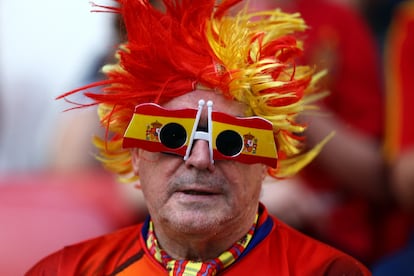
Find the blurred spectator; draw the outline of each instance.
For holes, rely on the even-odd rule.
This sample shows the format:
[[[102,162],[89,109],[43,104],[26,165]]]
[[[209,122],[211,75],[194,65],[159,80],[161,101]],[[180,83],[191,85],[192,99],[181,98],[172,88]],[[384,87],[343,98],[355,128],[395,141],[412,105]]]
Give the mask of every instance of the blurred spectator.
[[[292,1],[259,1],[252,1],[253,8],[260,9],[265,7],[281,5],[286,11],[299,11],[310,27],[307,33],[305,55],[308,62],[316,64],[319,69],[327,68],[329,72],[326,81],[326,87],[331,93],[321,106],[322,115],[310,121],[308,132],[308,142],[311,146],[332,130],[336,130],[336,135],[311,165],[297,178],[275,185],[266,185],[263,199],[270,207],[272,201],[275,206],[274,213],[283,218],[294,220],[289,222],[308,234],[343,250],[369,264],[393,248],[399,247],[405,239],[404,235],[396,238],[388,232],[389,225],[404,229],[405,218],[399,216],[391,204],[386,189],[384,164],[380,149],[383,132],[383,100],[380,64],[380,53],[373,35],[363,17],[355,11],[346,6],[323,0],[311,1],[302,0]],[[296,194],[293,196],[277,196],[282,186],[284,194]],[[292,210],[303,210],[296,213]]]
[[[394,14],[392,22],[388,30],[385,48],[385,68],[387,104],[386,130],[384,151],[390,167],[390,188],[401,207],[411,215],[411,222],[414,223],[414,125],[411,120],[414,116],[414,110],[412,106],[414,99],[414,68],[413,64],[414,58],[414,1],[406,1],[399,5]],[[393,252],[377,263],[373,269],[373,275],[377,276],[394,275],[414,275],[414,268],[412,264],[414,257],[414,229],[412,228],[411,238],[401,250]],[[397,229],[393,229],[394,235],[400,235]]]
[[[413,146],[414,142],[414,130],[412,122],[413,114],[411,104],[414,100],[413,72],[414,72],[413,62],[414,58],[413,48],[414,42],[414,14],[413,1],[407,1],[402,3],[394,15],[394,19],[388,30],[387,42],[385,46],[385,69],[387,104],[386,136],[385,143],[385,153],[388,161],[393,162],[398,156],[401,153]]]
[[[68,89],[67,71],[76,71],[76,76],[69,81],[72,89],[76,83],[98,78],[98,67],[108,62],[108,52],[112,54],[120,36],[108,43],[100,34],[110,29],[104,22],[110,23],[113,17],[99,14],[91,15],[86,8],[81,8],[89,18],[100,18],[99,30],[94,29],[100,44],[82,58],[76,55],[78,46],[88,49],[91,44],[83,42],[82,37],[86,33],[90,42],[94,39],[88,34],[90,21],[85,20],[68,8],[72,1],[59,1],[59,12],[50,4],[47,9],[49,14],[40,20],[31,21],[30,16],[19,18],[26,10],[34,13],[32,9],[26,8],[14,14],[11,1],[2,2],[0,12],[7,11],[20,19],[20,26],[14,25],[15,21],[11,20],[4,24],[0,24],[0,35],[7,39],[1,39],[1,51],[0,144],[0,275],[21,275],[40,258],[69,244],[106,233],[140,220],[145,211],[141,206],[142,201],[140,193],[130,185],[121,185],[109,174],[97,166],[91,144],[92,135],[97,133],[96,110],[82,110],[90,113],[90,122],[87,115],[78,120],[75,112],[62,112],[65,108],[62,102],[55,102],[54,97]],[[76,24],[71,24],[71,29],[68,33],[57,18],[52,24],[48,20],[55,15],[69,22],[73,20],[62,17],[61,10],[78,17],[76,23],[83,22],[84,33],[76,30]],[[11,43],[9,39],[18,36],[22,25],[26,28],[24,50],[20,49],[20,43]],[[50,42],[50,38],[56,39],[55,28],[65,33],[64,47],[57,41]],[[50,57],[54,56],[57,51],[59,56],[59,65],[66,70],[50,66]],[[46,49],[47,56],[36,50],[41,46]],[[47,22],[49,27],[39,27],[40,22]],[[93,64],[95,55],[99,57],[98,65]],[[20,51],[17,59],[11,47],[15,51]],[[35,59],[35,68],[29,67]],[[2,14],[0,20],[9,19]],[[32,42],[32,36],[36,36],[36,42]],[[70,36],[70,31],[75,32],[74,36]],[[26,7],[30,7],[30,3],[24,3]],[[88,74],[86,80],[81,76]],[[47,77],[43,77],[42,73],[47,73]],[[11,63],[10,56],[15,57]],[[73,61],[77,66],[70,65]],[[14,33],[12,37],[10,27]],[[103,55],[105,61],[100,60]],[[18,70],[12,70],[17,66]]]
[[[381,48],[384,44],[384,39],[386,35],[387,30],[392,18],[393,12],[400,2],[405,0],[360,0],[357,2],[360,2],[359,7],[360,10],[363,14],[371,28],[376,37],[378,43]]]
[[[99,124],[97,118],[98,116],[96,107],[90,107],[92,108],[80,110],[80,112],[63,112],[57,120],[53,140],[50,144],[50,153],[47,166],[53,170],[65,171],[81,169],[88,167],[92,169],[99,169],[101,165],[96,159],[95,153],[95,149],[92,143],[92,138],[97,135],[104,135],[103,130]],[[124,26],[119,17],[111,17],[111,35],[111,41],[105,52],[91,58],[92,65],[84,78],[80,78],[82,85],[91,83],[102,79],[103,77],[101,70],[103,66],[114,62],[114,52],[119,43],[125,40]],[[79,103],[84,103],[89,100],[83,95],[77,95],[66,100]],[[58,101],[63,111],[65,108],[61,105],[63,101]],[[66,108],[72,108],[72,104],[67,104]]]

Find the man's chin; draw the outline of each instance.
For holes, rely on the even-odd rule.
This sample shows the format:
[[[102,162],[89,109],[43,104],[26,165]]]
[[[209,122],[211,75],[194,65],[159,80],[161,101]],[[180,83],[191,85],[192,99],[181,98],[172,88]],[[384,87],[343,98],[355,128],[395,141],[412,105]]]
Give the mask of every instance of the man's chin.
[[[189,234],[199,234],[209,232],[216,232],[225,225],[225,222],[229,220],[229,217],[216,211],[220,210],[216,208],[215,210],[207,209],[209,210],[199,209],[187,209],[183,211],[177,212],[170,214],[169,218],[169,222],[170,226],[174,227],[178,231]]]

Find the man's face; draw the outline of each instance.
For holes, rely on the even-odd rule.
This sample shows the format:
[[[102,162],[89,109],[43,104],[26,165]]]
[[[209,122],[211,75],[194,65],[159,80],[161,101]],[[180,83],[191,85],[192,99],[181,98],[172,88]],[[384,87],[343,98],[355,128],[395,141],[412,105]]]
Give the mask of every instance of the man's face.
[[[216,160],[212,165],[210,161],[208,142],[204,140],[198,140],[194,142],[190,157],[184,162],[183,157],[162,153],[155,153],[142,150],[133,151],[133,159],[134,167],[139,174],[143,193],[146,199],[147,207],[156,226],[161,225],[173,231],[190,234],[218,233],[224,230],[232,230],[228,227],[248,227],[253,223],[253,219],[257,209],[262,182],[266,166],[259,164],[249,165],[231,161],[224,161]],[[235,116],[243,116],[245,107],[241,104],[234,101],[227,100],[222,96],[213,92],[203,91],[195,91],[176,98],[163,106],[169,109],[196,108],[200,99],[213,101],[213,110],[226,113]],[[200,127],[207,127],[207,113],[205,109],[200,120]]]

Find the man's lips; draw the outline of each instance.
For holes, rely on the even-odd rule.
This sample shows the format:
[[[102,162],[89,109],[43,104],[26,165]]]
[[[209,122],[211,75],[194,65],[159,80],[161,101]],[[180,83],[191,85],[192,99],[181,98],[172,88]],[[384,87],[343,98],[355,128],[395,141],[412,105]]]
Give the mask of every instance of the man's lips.
[[[211,207],[218,203],[218,200],[224,196],[224,192],[222,188],[217,186],[214,187],[202,185],[194,186],[196,185],[183,185],[175,190],[171,196],[172,199],[177,201],[185,206],[194,206],[191,204],[206,204]]]
[[[221,191],[217,189],[207,189],[203,187],[189,187],[185,188],[181,188],[175,192],[180,193],[181,193],[189,195],[199,195],[203,196],[216,195],[221,194]]]
[[[206,192],[204,191],[188,190],[183,190],[185,191],[180,191],[180,192],[190,195],[216,195],[217,193]]]

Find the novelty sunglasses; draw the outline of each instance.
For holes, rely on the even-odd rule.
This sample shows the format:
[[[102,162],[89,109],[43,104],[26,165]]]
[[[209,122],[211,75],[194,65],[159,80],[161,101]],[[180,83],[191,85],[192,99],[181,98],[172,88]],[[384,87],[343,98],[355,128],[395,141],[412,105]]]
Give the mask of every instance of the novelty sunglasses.
[[[193,146],[196,140],[204,140],[208,142],[211,164],[216,160],[234,160],[245,164],[261,163],[271,167],[277,167],[277,154],[272,123],[260,117],[234,117],[225,113],[213,111],[213,102],[200,100],[198,104],[198,109],[188,109],[170,110],[153,103],[146,103],[137,105],[124,135],[123,148],[140,148],[148,151],[170,153],[182,156],[186,161],[189,157]],[[204,130],[199,126],[200,116],[206,103],[207,109],[207,126]]]

